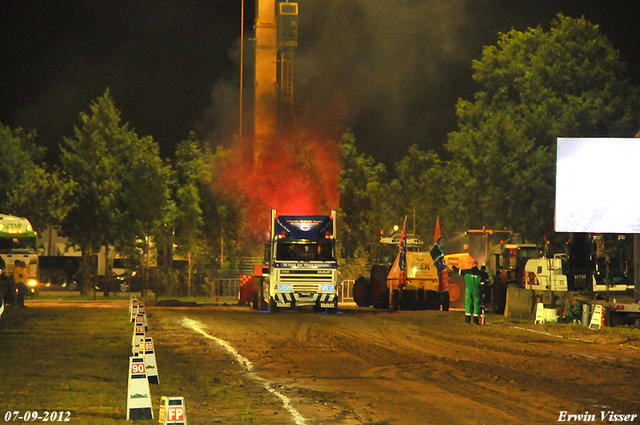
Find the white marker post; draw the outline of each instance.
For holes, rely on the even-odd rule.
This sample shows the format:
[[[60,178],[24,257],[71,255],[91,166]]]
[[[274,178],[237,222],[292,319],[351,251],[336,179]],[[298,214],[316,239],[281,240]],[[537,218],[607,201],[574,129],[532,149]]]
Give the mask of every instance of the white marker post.
[[[161,396],[161,404],[158,419],[159,423],[165,425],[187,425],[186,412],[183,397],[171,397]]]
[[[133,324],[135,322],[135,318],[137,314],[138,304],[139,304],[138,300],[134,298],[131,302],[130,316],[130,320]]]
[[[602,305],[598,304],[595,307],[589,326],[589,329],[593,329],[597,330],[601,329],[604,325],[604,317]]]
[[[127,420],[144,420],[153,419],[153,415],[149,384],[146,375],[146,370],[143,357],[130,357],[129,366],[128,391],[127,398]]]
[[[144,304],[143,303],[139,303],[137,316],[138,315],[142,315],[143,317],[143,319],[142,320],[145,327],[145,331],[148,331],[148,326],[146,312],[146,308]]]
[[[134,296],[132,296],[130,297],[129,310],[129,314],[131,317],[133,306],[133,301],[138,299]]]
[[[147,377],[150,384],[159,384],[159,379],[156,361],[155,354],[153,339],[150,337],[145,337],[143,346],[145,350],[140,354],[144,355],[146,369],[147,373]]]
[[[536,307],[535,320],[534,324],[543,324],[545,323],[544,314],[544,304],[542,303],[537,303]]]
[[[140,325],[144,327],[145,332],[148,331],[147,321],[146,318],[146,314],[142,314],[138,313],[136,316],[136,320],[135,323],[136,325]]]
[[[144,325],[136,323],[134,327],[132,338],[132,356],[144,356],[143,347],[141,350],[141,344],[144,345],[145,333],[144,329]]]

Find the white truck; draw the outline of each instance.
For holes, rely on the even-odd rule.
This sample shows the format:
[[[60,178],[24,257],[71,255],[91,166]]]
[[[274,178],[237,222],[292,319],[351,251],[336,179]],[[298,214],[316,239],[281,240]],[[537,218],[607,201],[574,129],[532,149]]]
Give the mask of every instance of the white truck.
[[[10,215],[0,214],[0,254],[6,265],[6,270],[4,271],[7,275],[12,276],[15,265],[15,261],[19,260],[25,263],[28,273],[28,285],[29,289],[33,295],[37,295],[38,291],[39,271],[39,265],[37,251],[37,234],[34,230],[30,222],[24,217],[18,217]]]
[[[330,216],[318,215],[305,216],[301,215],[277,216],[275,208],[271,213],[271,230],[263,276],[254,280],[253,308],[258,309],[268,308],[269,312],[276,312],[281,308],[294,308],[304,306],[312,306],[317,310],[337,311],[339,286],[338,277],[336,212],[332,211]]]
[[[623,323],[632,324],[640,319],[640,304],[635,303],[632,263],[629,255],[632,251],[629,238],[624,235],[580,235],[568,245],[568,253],[557,253],[552,256],[528,260],[525,266],[524,277],[524,288],[534,290],[536,295],[558,292],[557,297],[593,303],[601,304],[605,312],[607,323],[614,325]]]

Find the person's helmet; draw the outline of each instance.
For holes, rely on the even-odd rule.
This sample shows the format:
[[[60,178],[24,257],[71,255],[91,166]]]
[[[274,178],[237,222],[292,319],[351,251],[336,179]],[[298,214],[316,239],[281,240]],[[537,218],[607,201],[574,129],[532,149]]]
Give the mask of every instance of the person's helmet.
[[[478,262],[474,260],[472,263],[472,266],[476,267],[478,266]]]

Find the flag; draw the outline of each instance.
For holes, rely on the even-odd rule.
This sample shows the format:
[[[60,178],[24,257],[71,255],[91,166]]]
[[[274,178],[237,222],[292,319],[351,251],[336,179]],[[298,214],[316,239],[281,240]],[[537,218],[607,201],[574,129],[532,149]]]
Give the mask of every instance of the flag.
[[[442,238],[439,220],[439,215],[437,218],[436,227],[434,235],[434,240],[433,244],[436,245],[434,244],[442,245],[441,238]]]
[[[438,270],[440,274],[441,279],[440,280],[442,290],[448,289],[449,284],[449,280],[447,267],[444,259],[442,237],[439,219],[439,215],[437,218],[436,227],[434,235],[434,245],[431,251],[434,264]]]
[[[399,276],[399,287],[401,288],[405,285],[406,281],[407,272],[406,249],[406,216],[405,216],[402,234],[400,243],[399,252],[399,257],[398,264],[400,273]]]

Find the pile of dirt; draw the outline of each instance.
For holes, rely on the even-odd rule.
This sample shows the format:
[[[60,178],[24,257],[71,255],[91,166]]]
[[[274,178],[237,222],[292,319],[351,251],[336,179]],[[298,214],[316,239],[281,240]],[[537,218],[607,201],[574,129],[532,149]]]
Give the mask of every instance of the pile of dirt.
[[[195,307],[199,306],[199,304],[195,302],[186,302],[173,299],[169,300],[160,300],[155,302],[151,302],[147,303],[148,305],[164,307]]]

